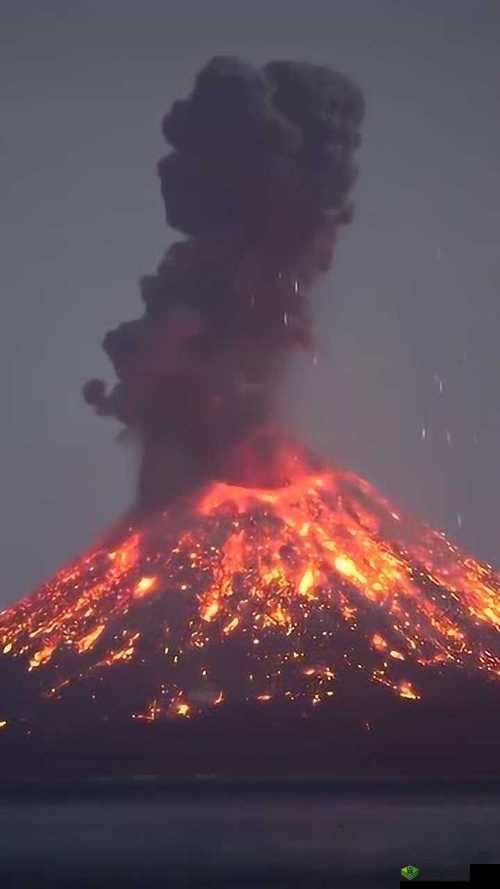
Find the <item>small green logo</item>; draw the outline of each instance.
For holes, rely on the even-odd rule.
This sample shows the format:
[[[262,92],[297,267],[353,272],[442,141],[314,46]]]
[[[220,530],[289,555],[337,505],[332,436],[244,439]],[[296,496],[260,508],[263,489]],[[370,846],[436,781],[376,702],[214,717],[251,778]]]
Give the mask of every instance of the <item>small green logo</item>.
[[[420,872],[419,868],[411,865],[407,865],[401,869],[401,875],[406,879],[411,881],[419,876]]]

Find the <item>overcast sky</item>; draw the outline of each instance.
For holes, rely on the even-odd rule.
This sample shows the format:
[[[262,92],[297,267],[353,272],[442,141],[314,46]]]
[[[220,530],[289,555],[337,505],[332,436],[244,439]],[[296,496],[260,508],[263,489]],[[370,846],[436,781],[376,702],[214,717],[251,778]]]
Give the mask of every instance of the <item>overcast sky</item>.
[[[174,99],[186,93],[197,70],[214,54],[231,53],[260,64],[274,58],[304,59],[333,66],[353,76],[366,91],[369,110],[361,153],[355,224],[341,236],[336,270],[317,292],[319,366],[298,360],[292,370],[287,398],[292,424],[311,444],[370,478],[400,506],[442,528],[477,555],[499,565],[500,420],[499,286],[500,178],[500,4],[494,0],[255,0],[250,4],[224,0],[171,2],[122,0],[39,2],[16,1],[1,4],[0,51],[0,196],[2,313],[0,359],[2,533],[0,537],[0,606],[20,597],[93,540],[131,501],[135,456],[116,441],[116,426],[96,417],[80,398],[81,383],[90,376],[113,377],[100,345],[105,330],[140,312],[137,278],[155,268],[172,234],[166,229],[155,164],[164,151],[159,121]]]

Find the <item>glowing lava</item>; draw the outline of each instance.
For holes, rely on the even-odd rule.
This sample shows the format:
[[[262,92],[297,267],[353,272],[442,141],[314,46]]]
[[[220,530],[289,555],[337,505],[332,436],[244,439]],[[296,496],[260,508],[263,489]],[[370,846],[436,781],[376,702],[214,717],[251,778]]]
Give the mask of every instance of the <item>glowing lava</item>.
[[[352,473],[330,469],[319,472],[297,460],[289,485],[276,489],[255,489],[214,482],[181,519],[172,517],[173,510],[158,515],[139,527],[130,527],[112,550],[99,545],[29,597],[0,614],[0,651],[37,675],[42,695],[58,703],[77,685],[98,702],[113,671],[136,668],[149,679],[130,700],[130,718],[152,720],[166,715],[187,718],[232,700],[297,701],[313,707],[333,698],[348,674],[359,670],[367,680],[408,702],[419,702],[418,670],[443,672],[451,667],[500,677],[500,579],[493,569],[466,556],[441,533],[403,517],[368,483]]]

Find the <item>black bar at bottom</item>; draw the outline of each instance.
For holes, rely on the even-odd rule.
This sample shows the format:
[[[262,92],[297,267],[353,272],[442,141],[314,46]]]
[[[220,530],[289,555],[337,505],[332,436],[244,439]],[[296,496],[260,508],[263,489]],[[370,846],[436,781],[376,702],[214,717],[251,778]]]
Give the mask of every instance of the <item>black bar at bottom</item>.
[[[474,886],[475,883],[479,884],[485,880],[495,880],[495,886],[500,884],[500,863],[490,863],[488,864],[471,864],[470,869],[471,882]],[[500,837],[499,839],[499,847],[500,845]]]

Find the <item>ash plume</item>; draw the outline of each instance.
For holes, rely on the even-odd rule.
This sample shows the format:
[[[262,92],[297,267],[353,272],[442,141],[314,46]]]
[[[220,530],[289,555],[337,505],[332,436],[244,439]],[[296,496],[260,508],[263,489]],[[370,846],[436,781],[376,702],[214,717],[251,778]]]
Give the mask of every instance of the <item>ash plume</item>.
[[[158,506],[194,485],[215,477],[245,482],[250,464],[253,484],[278,482],[271,437],[264,432],[272,419],[274,389],[289,348],[312,346],[307,297],[315,278],[331,266],[338,227],[351,219],[349,194],[357,173],[353,158],[365,109],[361,92],[349,79],[331,70],[306,63],[277,61],[258,69],[233,58],[216,57],[200,70],[189,98],[175,102],[163,122],[163,133],[172,150],[158,165],[167,222],[187,237],[169,247],[155,274],[143,277],[140,286],[145,311],[139,319],[121,324],[105,336],[103,345],[119,380],[108,393],[104,382],[94,379],[84,385],[84,397],[101,415],[112,416],[138,435],[143,452],[136,504],[143,509]]]

